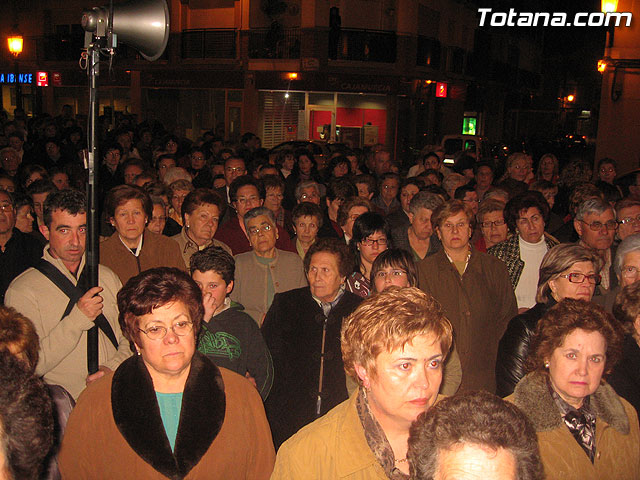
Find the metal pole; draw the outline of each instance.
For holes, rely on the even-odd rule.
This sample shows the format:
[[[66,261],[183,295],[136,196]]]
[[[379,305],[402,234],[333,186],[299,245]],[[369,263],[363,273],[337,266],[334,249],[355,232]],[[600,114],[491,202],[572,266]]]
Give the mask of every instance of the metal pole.
[[[88,125],[88,154],[87,165],[88,169],[87,198],[88,202],[87,217],[86,270],[87,268],[88,289],[98,285],[99,244],[98,240],[99,222],[97,213],[98,199],[97,191],[98,177],[98,171],[96,167],[97,149],[97,125],[98,113],[97,80],[99,73],[99,45],[92,43],[88,48],[89,95],[90,99]],[[98,371],[98,329],[95,325],[87,333],[87,347],[88,367],[89,375]]]
[[[16,109],[23,110],[22,93],[21,86],[19,78],[19,64],[18,57],[16,54],[15,59],[14,67],[15,71],[15,83],[16,105]]]

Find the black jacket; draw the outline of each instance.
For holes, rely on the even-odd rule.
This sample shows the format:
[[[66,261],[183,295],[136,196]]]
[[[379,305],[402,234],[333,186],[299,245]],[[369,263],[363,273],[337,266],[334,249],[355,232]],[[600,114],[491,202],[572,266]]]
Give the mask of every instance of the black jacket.
[[[276,294],[262,326],[262,332],[273,359],[274,367],[274,383],[270,394],[264,404],[276,448],[300,429],[348,398],[344,368],[341,355],[340,334],[343,319],[355,310],[363,298],[346,291],[328,316],[324,360],[322,401],[320,415],[316,415],[321,357],[321,349],[325,317],[322,310],[313,298],[308,287],[304,287]]]
[[[549,308],[557,303],[551,297],[548,303],[538,303],[527,311],[511,319],[499,343],[495,370],[496,374],[497,396],[505,397],[513,393],[515,387],[520,380],[527,373],[525,366],[529,351],[529,346],[539,321]]]
[[[624,398],[631,403],[636,410],[640,412],[640,348],[634,337],[628,336],[625,338],[622,357],[607,380],[614,389],[618,395]]]

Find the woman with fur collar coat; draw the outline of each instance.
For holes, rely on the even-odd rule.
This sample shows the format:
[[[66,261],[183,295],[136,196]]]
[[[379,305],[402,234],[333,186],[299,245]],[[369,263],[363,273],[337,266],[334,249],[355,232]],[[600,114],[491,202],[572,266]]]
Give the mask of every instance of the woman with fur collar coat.
[[[547,480],[596,480],[601,479],[636,480],[640,478],[640,434],[636,410],[626,401],[618,396],[610,385],[602,381],[602,374],[611,369],[619,354],[621,338],[615,320],[600,307],[591,303],[572,299],[565,299],[549,311],[541,320],[532,344],[532,354],[529,359],[534,371],[525,376],[517,385],[513,394],[507,397],[527,415],[536,429]]]

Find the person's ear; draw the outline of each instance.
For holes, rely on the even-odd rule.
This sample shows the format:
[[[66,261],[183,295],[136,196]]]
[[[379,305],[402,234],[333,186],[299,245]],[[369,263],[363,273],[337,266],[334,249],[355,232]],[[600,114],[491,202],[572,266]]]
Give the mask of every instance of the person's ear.
[[[556,294],[557,289],[556,280],[554,279],[548,282],[549,287],[550,291],[554,294]]]
[[[50,234],[48,227],[46,225],[42,224],[43,225],[39,225],[39,229],[41,233],[45,238],[48,242],[50,238],[49,236]]]
[[[439,227],[436,227],[435,230],[439,240],[442,241],[442,237],[441,232]]]
[[[354,368],[358,377],[360,380],[362,384],[365,389],[369,389],[370,387],[371,380],[369,375],[365,368],[362,365],[358,364],[354,364]]]
[[[414,214],[411,212],[408,213],[408,218],[409,218],[411,225],[413,222],[414,218]]]
[[[232,279],[227,285],[226,290],[225,290],[227,295],[230,294],[233,289],[234,285],[234,281]]]
[[[574,219],[574,227],[580,238],[582,235],[583,231],[583,227],[582,222],[576,219]]]

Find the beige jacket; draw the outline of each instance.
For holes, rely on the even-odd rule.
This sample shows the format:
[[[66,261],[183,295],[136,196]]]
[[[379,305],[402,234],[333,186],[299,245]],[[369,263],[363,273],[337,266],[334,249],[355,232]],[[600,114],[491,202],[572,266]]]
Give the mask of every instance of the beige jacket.
[[[636,480],[640,479],[640,434],[637,414],[634,408],[625,400],[618,396],[610,385],[603,383],[591,397],[591,406],[596,414],[596,456],[593,464],[563,422],[547,386],[546,375],[535,372],[526,376],[518,383],[513,394],[506,398],[520,408],[531,420],[537,432],[541,456],[547,480]]]
[[[87,374],[87,347],[86,332],[93,326],[93,322],[86,317],[76,305],[66,317],[62,318],[69,300],[54,284],[39,271],[31,267],[15,279],[9,286],[5,299],[5,304],[14,308],[32,321],[40,340],[39,360],[36,371],[47,383],[61,385],[76,399],[85,387],[85,381]],[[116,295],[122,285],[117,276],[107,267],[99,265],[99,284],[104,290],[100,293],[104,301],[103,314],[109,322],[119,342],[117,351],[103,332],[99,332],[99,364],[115,370],[120,363],[131,355],[129,343],[122,334],[118,321],[118,312]],[[78,281],[68,270],[60,259],[52,258],[48,244],[44,250],[43,258],[57,268],[75,285]],[[79,267],[80,272],[84,267],[85,261],[84,257]]]
[[[193,254],[211,245],[222,248],[232,256],[232,252],[229,246],[222,242],[216,239],[214,239],[207,245],[201,248],[188,236],[185,227],[183,227],[180,233],[169,238],[175,240],[178,244],[187,269],[189,271],[190,259]]]
[[[243,305],[247,313],[261,326],[264,317],[270,306],[267,300],[267,275],[271,276],[274,288],[274,294],[283,292],[307,286],[307,280],[305,275],[302,261],[298,255],[294,253],[276,249],[276,255],[274,261],[267,266],[258,262],[256,254],[252,251],[240,254],[235,257],[236,264],[234,288],[230,295],[231,299]]]

